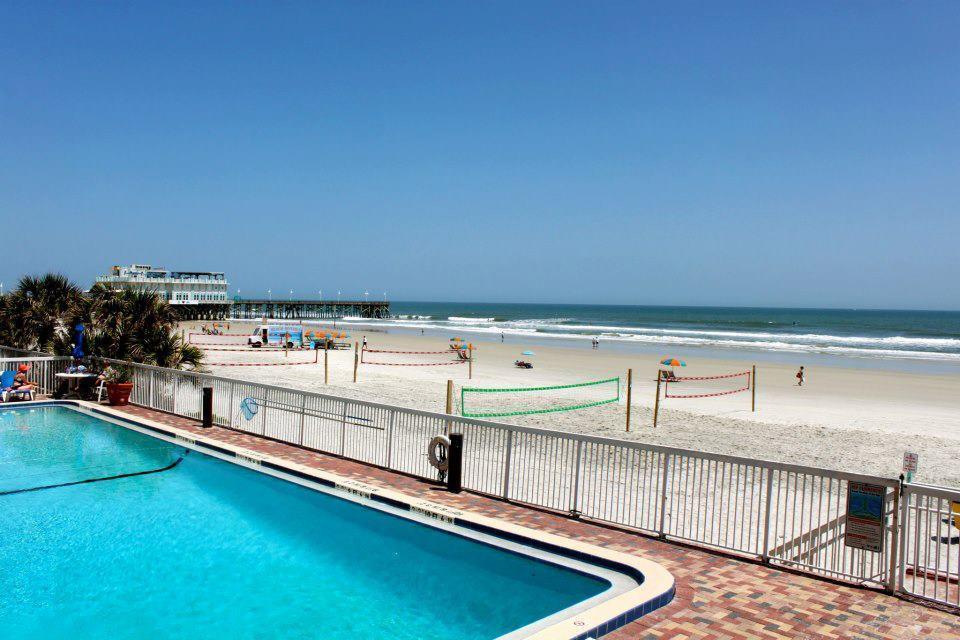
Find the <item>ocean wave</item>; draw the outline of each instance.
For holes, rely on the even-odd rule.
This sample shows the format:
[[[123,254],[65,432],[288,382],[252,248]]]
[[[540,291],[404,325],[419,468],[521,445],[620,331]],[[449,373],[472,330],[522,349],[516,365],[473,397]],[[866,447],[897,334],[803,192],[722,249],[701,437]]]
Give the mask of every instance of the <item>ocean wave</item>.
[[[372,320],[360,318],[344,318],[341,322],[346,325],[353,324],[418,329],[487,335],[507,335],[549,339],[586,340],[599,335],[602,340],[614,342],[757,350],[778,352],[831,354],[856,357],[903,358],[960,362],[960,339],[948,338],[926,338],[902,336],[843,336],[811,333],[801,334],[781,333],[770,331],[736,331],[716,329],[678,329],[597,324],[560,324],[570,319],[558,318],[499,321],[495,318],[471,318],[451,316],[446,321],[428,317],[422,318]]]
[[[827,334],[797,334],[782,332],[756,331],[736,331],[716,329],[689,329],[593,324],[562,324],[570,319],[553,318],[549,319],[526,319],[501,321],[496,330],[514,328],[533,329],[545,332],[587,332],[614,335],[621,337],[641,336],[646,334],[726,338],[763,341],[770,340],[811,344],[875,347],[904,347],[914,349],[960,350],[960,339],[895,336],[846,336]],[[449,317],[450,321],[462,325],[473,321],[487,325],[497,322],[495,318],[479,318]]]

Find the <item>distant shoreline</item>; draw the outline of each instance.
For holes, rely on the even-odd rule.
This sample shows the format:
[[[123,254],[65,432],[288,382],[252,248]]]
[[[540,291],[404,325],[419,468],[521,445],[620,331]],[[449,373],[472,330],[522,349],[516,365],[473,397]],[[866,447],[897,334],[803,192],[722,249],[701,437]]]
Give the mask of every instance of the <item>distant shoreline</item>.
[[[812,363],[853,368],[953,374],[960,373],[960,312],[949,312],[717,307],[659,307],[649,306],[391,302],[391,319],[348,317],[336,320],[339,327],[448,338],[462,334],[475,340],[501,341],[517,344],[567,347],[573,349],[589,348],[593,338],[599,338],[602,349],[632,353],[763,361],[795,364]],[[332,326],[332,320],[305,320],[308,324]]]

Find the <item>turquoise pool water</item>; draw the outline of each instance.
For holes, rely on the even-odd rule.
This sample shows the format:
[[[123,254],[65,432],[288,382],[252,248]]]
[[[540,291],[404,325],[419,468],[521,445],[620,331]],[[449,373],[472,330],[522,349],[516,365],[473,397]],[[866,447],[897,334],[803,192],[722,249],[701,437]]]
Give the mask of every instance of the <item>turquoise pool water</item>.
[[[317,638],[340,640],[439,638],[492,639],[603,592],[611,585],[605,580],[497,548],[224,462],[192,450],[176,466],[158,473],[36,491],[0,495],[0,634],[4,638]],[[65,407],[0,410],[0,492],[162,468],[182,458],[187,450]]]

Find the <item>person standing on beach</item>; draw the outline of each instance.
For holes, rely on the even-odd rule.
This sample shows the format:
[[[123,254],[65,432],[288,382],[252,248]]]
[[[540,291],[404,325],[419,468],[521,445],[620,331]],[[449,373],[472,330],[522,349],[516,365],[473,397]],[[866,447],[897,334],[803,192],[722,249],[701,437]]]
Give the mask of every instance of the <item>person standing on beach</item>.
[[[367,340],[366,336],[363,336],[362,344],[362,348],[365,349],[367,349]]]
[[[504,334],[504,332],[501,332],[501,342],[503,343],[505,339]]]
[[[804,381],[805,375],[804,367],[802,366],[801,366],[798,371],[796,375],[796,377],[798,380],[798,386],[802,386]]]

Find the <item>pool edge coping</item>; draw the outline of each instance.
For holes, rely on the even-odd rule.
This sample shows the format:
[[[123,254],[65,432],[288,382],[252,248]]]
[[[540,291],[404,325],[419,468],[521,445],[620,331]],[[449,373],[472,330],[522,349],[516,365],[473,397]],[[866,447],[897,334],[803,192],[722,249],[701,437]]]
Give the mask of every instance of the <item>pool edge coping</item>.
[[[676,589],[674,577],[659,563],[629,554],[454,507],[411,496],[400,491],[366,483],[292,461],[279,456],[256,451],[92,402],[73,400],[40,400],[17,403],[7,408],[37,406],[73,406],[145,428],[193,445],[230,455],[240,462],[257,466],[261,465],[369,499],[442,521],[625,573],[635,579],[641,578],[637,586],[586,609],[525,636],[525,640],[582,640],[607,634],[667,604],[673,599]]]

